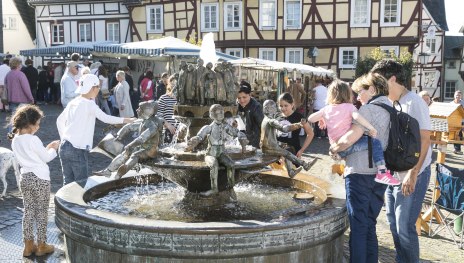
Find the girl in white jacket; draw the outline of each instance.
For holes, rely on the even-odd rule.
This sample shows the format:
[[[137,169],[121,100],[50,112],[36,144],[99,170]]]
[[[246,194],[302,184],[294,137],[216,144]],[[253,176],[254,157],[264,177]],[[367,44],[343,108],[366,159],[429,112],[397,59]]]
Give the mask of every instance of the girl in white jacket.
[[[12,141],[12,149],[21,168],[20,187],[23,197],[24,214],[23,217],[23,236],[25,245],[23,252],[23,256],[29,256],[33,253],[39,256],[54,252],[54,246],[46,244],[46,238],[48,215],[48,210],[50,198],[50,172],[47,163],[54,159],[57,155],[57,151],[59,144],[58,140],[50,143],[45,147],[40,139],[34,135],[38,130],[43,113],[36,105],[26,105],[17,109],[12,118],[13,130],[9,136]],[[37,230],[37,238],[38,246],[34,245],[34,223]]]

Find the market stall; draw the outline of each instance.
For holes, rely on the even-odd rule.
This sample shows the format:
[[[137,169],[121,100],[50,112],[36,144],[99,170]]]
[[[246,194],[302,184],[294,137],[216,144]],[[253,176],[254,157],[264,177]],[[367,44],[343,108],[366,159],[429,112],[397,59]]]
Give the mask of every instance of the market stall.
[[[301,78],[303,81],[304,89],[306,93],[305,99],[309,108],[304,108],[304,113],[307,114],[311,111],[312,99],[311,88],[312,90],[314,80],[319,79],[333,79],[335,75],[332,70],[328,70],[320,67],[315,67],[303,64],[298,64],[274,61],[252,58],[249,57],[231,61],[230,62],[238,68],[236,72],[238,79],[247,81],[252,85],[254,92],[254,97],[261,101],[268,99],[273,99],[275,100],[280,93],[287,91],[287,89],[291,84],[291,80],[295,80],[297,78]]]
[[[61,59],[65,59],[69,58],[72,53],[78,53],[83,56],[87,57],[91,57],[91,52],[94,48],[94,46],[99,44],[104,45],[114,44],[116,42],[106,41],[98,41],[96,42],[76,42],[65,44],[47,47],[24,50],[20,50],[20,55],[28,57],[45,57],[50,58],[52,57]]]
[[[132,60],[131,68],[136,71],[143,71],[145,68],[149,67],[153,68],[154,72],[160,72],[167,71],[172,73],[177,71],[177,67],[181,60],[185,60],[193,63],[199,56],[200,51],[200,47],[176,38],[169,36],[162,38],[136,42],[116,44],[106,44],[96,45],[91,53],[96,57],[109,57]],[[228,61],[238,58],[219,52],[215,52],[219,59]]]

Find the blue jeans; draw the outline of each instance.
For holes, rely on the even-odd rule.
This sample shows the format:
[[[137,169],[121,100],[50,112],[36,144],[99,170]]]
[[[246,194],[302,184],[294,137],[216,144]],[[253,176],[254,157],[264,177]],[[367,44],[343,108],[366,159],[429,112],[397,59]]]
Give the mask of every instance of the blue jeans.
[[[58,150],[62,168],[63,178],[63,185],[65,185],[75,181],[76,182],[83,187],[85,186],[88,176],[88,151],[86,150],[75,148],[69,141],[63,140],[60,145],[59,150]]]
[[[343,158],[355,152],[358,152],[368,150],[368,136],[362,136],[360,139],[351,146],[345,150],[341,152],[338,152],[339,156]],[[372,138],[372,155],[375,166],[384,165],[385,165],[385,162],[383,152],[384,154],[380,140],[376,139],[377,138]]]
[[[428,166],[420,175],[419,173],[416,183],[415,190],[410,196],[404,196],[401,191],[401,186],[388,186],[386,193],[387,206],[386,212],[387,220],[390,226],[396,250],[396,262],[413,263],[419,262],[419,242],[415,224],[422,208],[422,203],[429,183],[431,172],[430,166]]]
[[[376,228],[377,218],[380,212],[384,202],[384,196],[386,185],[375,182],[375,175],[354,174],[350,174],[345,177],[346,201],[351,230],[349,243],[350,251],[350,262],[357,263],[362,263],[366,262],[373,263],[378,263],[378,242],[376,232]]]

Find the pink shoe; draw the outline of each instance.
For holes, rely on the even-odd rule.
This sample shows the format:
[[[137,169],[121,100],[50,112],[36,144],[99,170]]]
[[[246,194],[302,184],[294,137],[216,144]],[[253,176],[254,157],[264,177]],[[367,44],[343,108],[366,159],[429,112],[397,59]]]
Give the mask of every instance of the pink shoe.
[[[392,176],[389,170],[388,170],[384,173],[377,173],[376,176],[375,181],[378,183],[383,184],[396,186],[394,185],[400,185],[401,183],[400,181]]]

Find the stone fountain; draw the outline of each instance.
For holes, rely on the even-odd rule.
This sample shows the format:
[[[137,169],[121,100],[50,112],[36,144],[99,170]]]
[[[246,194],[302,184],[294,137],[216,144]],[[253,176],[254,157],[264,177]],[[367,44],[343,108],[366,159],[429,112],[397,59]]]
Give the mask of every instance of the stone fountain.
[[[210,173],[211,167],[204,160],[209,151],[200,145],[196,151],[184,151],[190,144],[185,142],[159,149],[156,157],[140,161],[141,166],[150,168],[155,173],[141,176],[129,177],[102,183],[85,191],[77,182],[67,185],[60,189],[55,196],[56,224],[64,234],[67,262],[267,262],[343,262],[343,234],[348,225],[344,198],[337,197],[329,183],[313,177],[303,181],[282,176],[273,171],[264,173],[262,168],[278,160],[275,156],[267,155],[252,147],[230,146],[224,148],[234,167],[233,180],[228,179],[225,166],[220,164],[217,175],[217,193],[202,195],[212,188]],[[122,204],[117,201],[123,197],[117,197],[108,201],[99,201],[116,192],[127,193],[131,188],[138,192],[164,191],[165,199],[174,199],[179,186],[184,189],[173,207],[168,206],[166,211],[179,208],[196,215],[201,211],[207,213],[197,218],[170,218],[162,216],[139,215],[138,211],[120,212]],[[261,186],[288,192],[275,200],[265,201],[271,204],[276,201],[275,209],[272,204],[260,217],[253,214],[228,217],[226,212],[233,207],[240,206],[240,196],[245,192],[258,192]],[[202,101],[186,101],[198,97],[178,95],[179,101],[190,105],[178,106],[176,110],[181,119],[192,124],[189,131],[194,135],[200,126],[209,124],[206,113],[210,107],[201,103],[214,103],[207,93]],[[314,197],[314,201],[297,201],[287,195],[294,193],[309,193]],[[225,117],[235,115],[234,108],[226,101],[222,101]],[[148,204],[155,210],[166,200],[155,199]],[[276,205],[279,199],[288,199],[292,206],[284,207]],[[194,83],[180,72],[178,83]],[[251,182],[255,186],[245,190],[235,191],[242,185]],[[178,86],[178,92],[185,92],[191,89],[185,86]],[[214,73],[207,64],[208,74],[219,74],[223,68]],[[180,68],[189,71],[192,67],[182,63]],[[245,195],[247,200],[261,197]],[[142,201],[131,198],[135,206]],[[112,205],[113,209],[103,209]],[[226,216],[216,217],[218,213]]]

